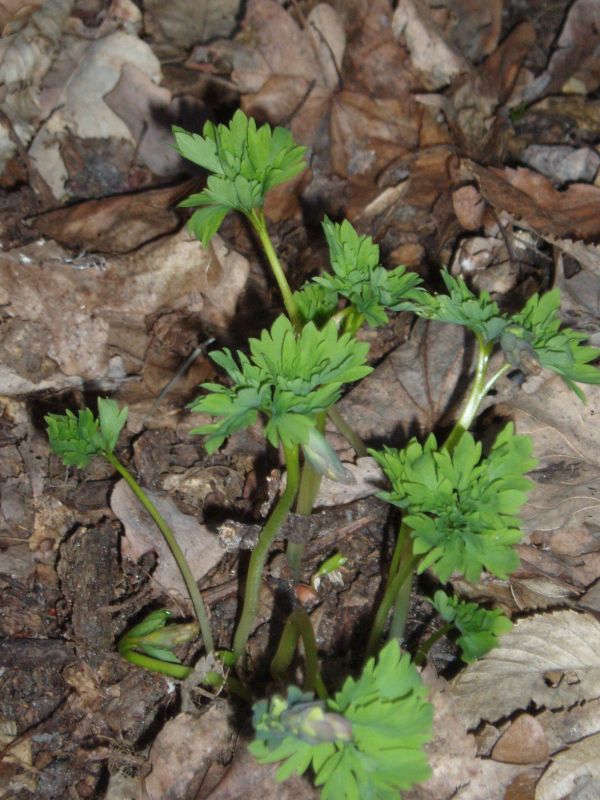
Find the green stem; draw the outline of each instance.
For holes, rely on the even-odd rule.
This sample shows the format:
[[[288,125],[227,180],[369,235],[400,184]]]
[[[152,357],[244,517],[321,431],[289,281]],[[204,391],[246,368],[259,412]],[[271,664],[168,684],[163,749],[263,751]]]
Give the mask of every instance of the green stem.
[[[380,642],[388,615],[395,601],[398,594],[404,583],[411,575],[418,561],[418,557],[414,556],[406,560],[391,580],[389,580],[384,595],[378,608],[374,619],[366,649],[366,658],[375,655]]]
[[[321,486],[322,476],[308,462],[304,461],[302,468],[298,493],[295,510],[296,514],[309,516],[312,512]],[[304,543],[288,540],[286,548],[286,557],[292,573],[293,581],[299,582],[301,575],[301,569],[304,552]],[[316,429],[323,434],[325,426],[326,412],[321,412],[316,415]]]
[[[395,599],[388,637],[390,639],[395,638],[401,641],[404,637],[412,593],[414,573],[411,571],[399,589]]]
[[[247,575],[243,608],[234,637],[232,650],[237,662],[242,657],[246,644],[251,632],[256,615],[263,572],[270,548],[282,525],[291,509],[298,490],[299,478],[299,460],[298,445],[284,446],[284,452],[287,471],[287,480],[286,487],[272,511],[260,535],[257,545],[251,555]]]
[[[139,653],[134,650],[126,648],[119,648],[120,655],[126,660],[134,664],[147,670],[164,674],[179,680],[185,680],[194,670],[186,665],[172,663],[164,661]]]
[[[105,452],[104,456],[114,468],[124,479],[136,497],[152,518],[161,532],[177,564],[191,599],[200,628],[207,653],[214,649],[213,639],[209,621],[205,606],[197,585],[184,554],[176,540],[172,530],[157,509],[131,474],[112,453]]]
[[[272,244],[269,234],[264,213],[262,209],[253,209],[247,216],[257,234],[274,276],[279,288],[287,314],[295,329],[299,330],[302,326],[300,314],[297,305],[278,256]]]
[[[506,362],[487,380],[487,374],[493,343],[485,344],[482,338],[477,336],[478,353],[476,373],[468,398],[460,417],[445,442],[443,447],[450,452],[455,448],[464,432],[470,428],[477,414],[480,405],[498,379],[513,367]]]
[[[354,449],[358,457],[364,457],[368,455],[367,447],[359,436],[348,422],[344,418],[339,410],[333,405],[327,413],[330,420]]]
[[[271,674],[275,680],[284,680],[295,654],[298,640],[301,636],[304,645],[306,668],[304,686],[305,690],[315,692],[321,700],[327,699],[328,695],[318,667],[318,657],[315,637],[311,622],[307,612],[302,609],[297,609],[290,614],[286,622],[278,647],[271,664]]]
[[[415,657],[414,662],[416,666],[421,666],[426,662],[427,655],[431,648],[436,642],[450,631],[453,627],[451,623],[447,623],[433,634],[423,643]]]

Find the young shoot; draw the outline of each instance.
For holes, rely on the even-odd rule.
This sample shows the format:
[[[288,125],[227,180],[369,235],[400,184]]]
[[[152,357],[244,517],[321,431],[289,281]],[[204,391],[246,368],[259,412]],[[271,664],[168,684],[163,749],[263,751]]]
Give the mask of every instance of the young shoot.
[[[314,695],[290,686],[286,698],[277,696],[254,705],[255,741],[248,747],[260,763],[283,762],[277,773],[277,779],[282,781],[294,774],[302,774],[311,766],[315,775],[315,785],[321,787],[321,800],[359,800],[367,797],[373,800],[398,800],[399,793],[428,778],[431,772],[422,746],[431,739],[433,710],[427,699],[427,691],[408,654],[402,654],[397,641],[391,640],[380,652],[377,661],[370,659],[357,679],[349,677],[332,699],[315,700]]]
[[[65,415],[50,414],[45,417],[50,445],[53,452],[60,456],[65,466],[75,466],[84,470],[94,456],[103,456],[125,480],[138,500],[148,512],[160,530],[175,559],[187,588],[200,628],[207,653],[213,650],[213,638],[205,606],[195,580],[183,553],[172,531],[162,516],[132,475],[114,454],[119,435],[127,420],[127,408],[120,409],[114,399],[98,398],[98,419],[88,407],[78,411],[77,416],[68,409]],[[134,650],[127,646],[128,660],[135,661],[129,657]],[[168,626],[162,635],[169,635],[172,626]],[[162,670],[166,674],[172,674],[168,666]],[[158,614],[149,624],[155,624],[159,618]],[[166,622],[166,616],[163,622],[161,628]]]
[[[257,128],[255,121],[238,109],[228,125],[215,125],[211,122],[205,122],[202,135],[190,133],[179,127],[173,128],[177,151],[182,156],[210,172],[205,190],[190,196],[179,205],[186,207],[201,207],[192,214],[189,224],[190,230],[206,246],[220,227],[226,215],[232,211],[238,211],[248,219],[257,234],[280,290],[288,316],[295,326],[299,325],[298,311],[282,266],[270,239],[263,209],[266,195],[269,190],[297,176],[306,168],[305,156],[306,148],[295,143],[290,131],[280,127],[273,129],[267,124]]]
[[[218,417],[216,421],[199,426],[193,432],[207,435],[205,445],[208,452],[213,452],[234,432],[254,424],[260,414],[265,422],[265,437],[275,447],[282,446],[287,470],[286,487],[267,520],[249,562],[243,608],[234,638],[233,651],[237,660],[241,658],[255,618],[262,575],[270,547],[292,507],[299,488],[299,449],[314,467],[331,476],[344,478],[346,472],[318,429],[318,417],[339,399],[343,385],[359,380],[371,372],[371,368],[365,364],[368,347],[349,334],[339,334],[333,320],[320,329],[310,322],[297,332],[288,318],[282,315],[258,338],[249,341],[249,356],[239,352],[236,359],[229,350],[211,353],[211,357],[231,378],[232,386],[209,383],[202,386],[208,392],[191,404],[192,410]]]

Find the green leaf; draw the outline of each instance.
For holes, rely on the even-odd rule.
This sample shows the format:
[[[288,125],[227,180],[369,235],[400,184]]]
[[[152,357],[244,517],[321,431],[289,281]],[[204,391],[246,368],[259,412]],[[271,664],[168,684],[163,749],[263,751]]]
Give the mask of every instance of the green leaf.
[[[371,451],[391,482],[392,490],[380,493],[380,497],[403,509],[403,521],[410,527],[415,555],[421,556],[418,572],[429,568],[445,583],[454,572],[460,572],[470,581],[477,581],[483,569],[505,579],[519,565],[514,546],[522,537],[518,514],[532,484],[524,475],[537,464],[531,456],[532,446],[530,437],[514,435],[514,426],[510,422],[498,436],[488,456],[482,458],[481,447],[468,432],[464,433],[454,451],[438,450],[435,437],[430,435],[423,446],[415,438],[402,450],[385,448],[383,452]]]
[[[392,270],[385,269],[379,262],[379,248],[369,236],[359,235],[347,219],[339,225],[325,218],[323,226],[329,249],[333,274],[325,274],[313,280],[326,291],[326,296],[345,298],[370,326],[376,327],[387,322],[386,309],[399,310],[416,310],[426,292],[417,286],[422,282],[418,274],[407,272],[402,265]]]
[[[266,194],[270,189],[293,178],[304,170],[306,166],[304,157],[306,148],[296,145],[290,132],[278,127],[273,130],[267,123],[258,129],[255,122],[238,109],[228,125],[214,125],[211,121],[205,124],[202,136],[190,133],[178,127],[173,129],[177,150],[181,156],[208,170],[211,174],[203,191],[192,195],[179,205],[186,207],[205,206],[202,210],[195,213],[190,221],[190,230],[206,245],[220,226],[228,211],[236,210],[248,215],[254,210],[263,207]]]
[[[461,653],[462,659],[467,663],[472,663],[484,655],[499,644],[499,636],[509,631],[512,627],[512,623],[499,609],[489,610],[478,605],[449,596],[440,589],[430,601],[434,607],[446,622],[451,623],[457,628],[461,635],[457,640]]]
[[[541,296],[536,294],[530,298],[521,312],[512,316],[508,331],[510,338],[502,344],[508,361],[513,364],[515,351],[522,352],[528,348],[536,363],[553,371],[561,377],[566,385],[584,402],[586,397],[576,383],[600,384],[600,370],[589,363],[600,358],[600,349],[582,344],[587,340],[586,334],[575,331],[568,327],[562,327],[559,315],[560,301],[560,293],[557,288]],[[525,369],[531,371],[531,363],[525,363]]]
[[[44,418],[47,425],[48,436],[51,449],[54,453],[60,456],[65,466],[75,466],[81,469],[87,467],[93,457],[103,452],[105,444],[104,439],[99,430],[99,423],[88,408],[78,411],[77,417],[68,409],[65,415],[49,414]]]
[[[320,330],[311,321],[298,334],[287,317],[280,315],[268,331],[263,331],[259,339],[250,339],[250,356],[238,352],[236,360],[228,349],[210,355],[228,374],[234,384],[230,388],[211,383],[203,386],[208,392],[189,406],[195,411],[222,418],[199,427],[192,432],[207,434],[206,447],[211,453],[232,433],[254,423],[261,412],[267,419],[265,434],[274,447],[281,443],[309,445],[317,413],[325,411],[339,399],[342,385],[358,380],[372,371],[365,363],[369,344],[357,342],[350,334],[339,335],[333,320]]]
[[[327,322],[337,309],[338,305],[338,293],[321,285],[309,281],[299,290],[294,293],[294,300],[298,308],[300,314],[304,322],[313,321],[319,327]]]
[[[104,443],[104,450],[109,453],[112,453],[117,443],[119,435],[127,420],[128,415],[128,411],[127,407],[120,409],[117,402],[108,398],[98,398],[99,424]]]
[[[434,296],[428,295],[423,298],[423,306],[418,313],[430,319],[462,325],[475,333],[486,344],[497,341],[507,323],[506,318],[500,313],[497,303],[492,301],[488,292],[483,292],[478,296],[471,291],[462,277],[455,278],[444,269],[441,274],[448,291],[447,295],[439,294]]]
[[[287,698],[276,697],[255,704],[253,718],[257,739],[248,747],[260,763],[284,761],[277,774],[277,779],[282,780],[294,773],[301,774],[311,765],[315,774],[315,784],[322,787],[321,797],[327,800],[398,800],[400,791],[427,779],[431,774],[423,748],[432,735],[432,707],[427,701],[427,691],[407,654],[402,654],[397,641],[392,639],[382,650],[377,661],[370,659],[358,679],[348,678],[333,700],[321,702],[293,687],[289,687]]]

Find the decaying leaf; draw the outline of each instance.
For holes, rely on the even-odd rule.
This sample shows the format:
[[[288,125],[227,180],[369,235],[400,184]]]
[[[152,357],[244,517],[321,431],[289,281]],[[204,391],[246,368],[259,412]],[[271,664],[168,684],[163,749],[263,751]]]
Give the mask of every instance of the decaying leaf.
[[[340,409],[361,437],[371,442],[390,441],[390,436],[420,436],[431,430],[454,409],[454,404],[460,402],[465,370],[469,369],[472,353],[465,349],[465,335],[460,326],[435,323],[417,324],[409,341],[392,352],[377,369],[346,396],[340,403]]]
[[[122,546],[124,556],[136,563],[143,554],[154,551],[158,554],[158,563],[153,575],[160,591],[174,592],[182,598],[187,598],[187,591],[181,575],[166,543],[150,517],[139,504],[123,480],[115,486],[111,498],[111,505],[114,512],[121,521],[125,529],[125,535]],[[217,537],[193,517],[182,513],[171,499],[146,490],[148,495],[172,529],[195,578],[199,579],[217,564],[224,553]]]
[[[600,783],[600,733],[583,739],[556,755],[536,786],[535,800],[564,800],[564,798],[592,798],[597,795],[598,787]]]
[[[500,646],[463,671],[453,683],[453,692],[469,728],[476,727],[480,720],[496,721],[518,709],[526,709],[532,701],[538,708],[560,708],[600,697],[600,623],[591,616],[573,611],[559,611],[549,614],[543,614],[520,620],[516,623],[511,631],[503,636]]]

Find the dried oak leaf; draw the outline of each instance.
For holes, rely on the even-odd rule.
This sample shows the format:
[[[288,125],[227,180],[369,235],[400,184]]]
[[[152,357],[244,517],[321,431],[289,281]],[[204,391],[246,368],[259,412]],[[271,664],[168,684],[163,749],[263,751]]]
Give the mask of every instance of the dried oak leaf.
[[[463,671],[453,683],[453,693],[469,728],[475,728],[481,720],[495,721],[518,710],[527,708],[532,702],[539,708],[560,708],[600,697],[600,623],[591,616],[570,610],[538,615],[518,621],[510,632],[503,636],[500,646]]]
[[[466,159],[460,164],[459,173],[463,180],[476,180],[482,195],[495,209],[504,210],[543,236],[549,234],[555,237],[588,241],[600,235],[600,216],[598,212],[600,201],[600,188],[589,184],[572,184],[563,191],[557,190],[547,178],[527,168],[487,168]]]

